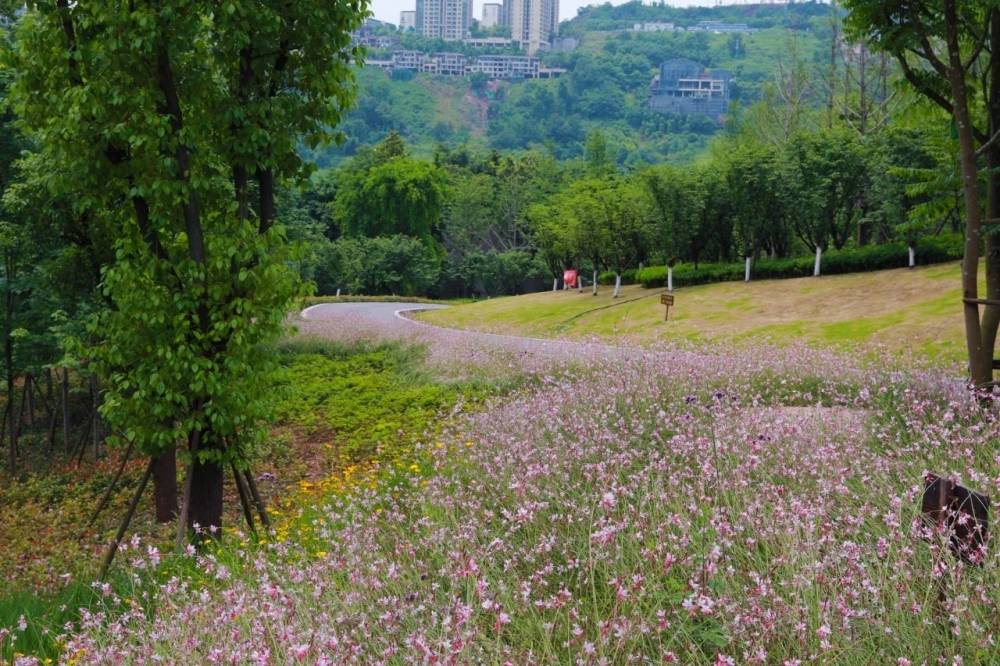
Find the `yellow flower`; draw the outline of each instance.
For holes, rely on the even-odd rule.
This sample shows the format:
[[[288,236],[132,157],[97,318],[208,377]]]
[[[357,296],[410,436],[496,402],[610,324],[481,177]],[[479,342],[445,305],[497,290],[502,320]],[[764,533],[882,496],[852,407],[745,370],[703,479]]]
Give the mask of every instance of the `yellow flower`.
[[[414,472],[418,472],[420,471],[420,467],[416,464],[414,463],[409,466],[409,469]]]

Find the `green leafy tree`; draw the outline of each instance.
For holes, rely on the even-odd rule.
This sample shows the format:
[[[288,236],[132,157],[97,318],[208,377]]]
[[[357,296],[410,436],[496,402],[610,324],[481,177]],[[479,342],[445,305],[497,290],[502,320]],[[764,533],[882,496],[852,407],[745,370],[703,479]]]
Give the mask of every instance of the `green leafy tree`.
[[[595,193],[600,212],[599,217],[607,230],[608,247],[606,253],[607,264],[616,275],[613,297],[617,298],[620,292],[622,272],[648,259],[652,246],[653,224],[653,215],[639,184],[630,181],[618,180]]]
[[[534,204],[526,211],[530,232],[542,259],[553,279],[553,291],[558,290],[558,283],[565,269],[572,266],[576,253],[571,234],[573,219],[568,211],[560,205],[558,199]]]
[[[441,263],[436,252],[418,239],[402,235],[394,235],[371,238],[349,237],[339,239],[322,250],[317,268],[317,287],[320,294],[333,294],[340,290],[355,294],[381,295],[386,294],[410,296],[425,295],[438,280]]]
[[[793,231],[808,248],[816,254],[814,275],[820,275],[822,251],[831,243],[838,249],[843,248],[863,217],[865,194],[869,188],[868,164],[860,142],[854,133],[829,130],[795,135],[783,149],[782,161],[784,208],[789,211],[788,217]]]
[[[705,194],[699,172],[691,169],[681,169],[670,166],[648,168],[639,178],[648,193],[655,216],[654,235],[657,250],[662,252],[668,269],[668,288],[672,290],[672,271],[677,260],[694,258],[692,247],[694,241],[699,235],[699,226],[704,217]]]
[[[132,4],[126,12],[120,2],[55,2],[29,4],[6,60],[16,76],[10,98],[45,156],[66,175],[54,190],[82,192],[75,205],[113,227],[117,238],[116,262],[104,272],[104,289],[113,306],[93,324],[104,343],[89,352],[102,374],[106,392],[103,414],[113,427],[156,461],[181,441],[189,463],[179,536],[186,524],[221,525],[223,474],[230,464],[245,465],[270,410],[265,349],[282,331],[286,311],[299,289],[276,212],[276,192],[282,181],[303,171],[297,146],[324,141],[352,100],[351,65],[358,55],[351,47],[349,32],[358,25],[367,8],[361,0],[279,2],[230,0],[225,3],[186,1]]]
[[[789,236],[783,192],[784,188],[779,156],[777,148],[751,143],[730,145],[731,150],[720,163],[724,166],[729,213],[733,220],[736,244],[748,262],[763,253],[779,256],[787,254],[789,247]]]
[[[369,167],[358,177],[350,177],[340,186],[334,204],[334,216],[345,234],[370,237],[400,234],[419,238],[432,245],[439,234],[439,225],[444,196],[445,179],[440,170],[431,163],[404,156],[394,156]]]
[[[936,2],[845,0],[850,32],[876,50],[890,54],[896,61],[908,83],[925,98],[945,111],[952,121],[958,145],[965,223],[965,249],[962,274],[964,324],[971,382],[975,387],[986,387],[992,380],[993,355],[1000,319],[1000,235],[985,229],[983,221],[1000,219],[1000,148],[996,133],[1000,125],[1000,9],[990,0],[943,0]],[[979,248],[985,234],[987,249],[986,264],[987,302],[982,304],[978,296]],[[986,213],[984,217],[980,187],[978,157],[986,155],[987,181]],[[985,114],[976,114],[977,100],[985,101]],[[981,317],[980,304],[985,306]]]

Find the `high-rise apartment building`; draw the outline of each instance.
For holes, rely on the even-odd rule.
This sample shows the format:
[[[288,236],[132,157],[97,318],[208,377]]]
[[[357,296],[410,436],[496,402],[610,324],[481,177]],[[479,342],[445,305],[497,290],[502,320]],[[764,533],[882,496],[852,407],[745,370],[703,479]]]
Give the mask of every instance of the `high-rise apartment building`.
[[[496,27],[501,23],[502,7],[501,3],[484,3],[482,9],[482,17],[480,22],[480,26],[485,29]]]
[[[416,29],[416,12],[412,10],[404,10],[400,12],[400,23],[399,25],[400,29],[404,31]]]
[[[417,31],[423,36],[442,39],[446,41],[457,41],[468,37],[473,14],[473,5],[472,0],[417,0],[415,22]]]
[[[511,29],[511,38],[530,54],[550,47],[553,39],[558,33],[558,0],[505,0],[503,13],[506,20]]]

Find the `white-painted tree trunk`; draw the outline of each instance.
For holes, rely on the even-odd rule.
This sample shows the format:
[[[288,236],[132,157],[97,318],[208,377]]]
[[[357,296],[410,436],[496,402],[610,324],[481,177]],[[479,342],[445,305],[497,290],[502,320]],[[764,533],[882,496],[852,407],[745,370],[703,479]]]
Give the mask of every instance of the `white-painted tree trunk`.
[[[672,267],[667,266],[667,290],[672,293],[673,290],[673,278]]]
[[[915,267],[915,249],[911,244],[908,248],[908,253],[909,257],[908,262],[908,267],[911,268]]]
[[[553,284],[552,291],[554,292],[558,291],[558,278],[554,278],[553,280]]]
[[[341,294],[341,290],[342,289],[338,288],[336,294],[337,297],[339,298]]]
[[[614,290],[613,293],[613,298],[618,298],[620,292],[621,280],[621,273],[616,273]]]
[[[751,259],[748,255],[745,259],[745,282],[749,282],[751,277]]]
[[[582,276],[582,274],[578,274],[577,279],[577,290],[579,294],[582,294],[583,288],[583,283],[584,279]]]
[[[593,272],[592,295],[596,296],[598,293],[598,273],[596,269]]]
[[[822,247],[817,246],[816,250],[814,266],[814,271],[813,275],[817,277],[821,275],[821,265],[822,251]]]

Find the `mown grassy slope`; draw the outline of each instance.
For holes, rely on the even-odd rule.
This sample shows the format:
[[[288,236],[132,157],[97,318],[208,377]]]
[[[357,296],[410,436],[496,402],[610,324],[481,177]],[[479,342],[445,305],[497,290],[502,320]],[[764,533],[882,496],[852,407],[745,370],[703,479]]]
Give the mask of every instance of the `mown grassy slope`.
[[[548,292],[488,300],[420,314],[420,318],[437,325],[545,337],[578,338],[592,336],[623,342],[645,344],[673,340],[697,342],[766,341],[782,344],[798,341],[843,349],[881,346],[895,353],[913,353],[943,363],[959,360],[964,352],[961,321],[960,268],[956,262],[934,266],[815,278],[713,284],[678,289],[669,321],[664,321],[659,295],[664,290],[649,290],[636,286],[624,288],[617,302],[611,299],[611,289],[603,286],[596,298],[588,292]]]

